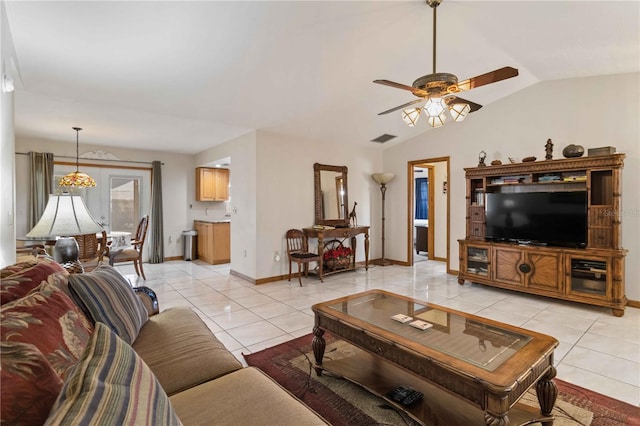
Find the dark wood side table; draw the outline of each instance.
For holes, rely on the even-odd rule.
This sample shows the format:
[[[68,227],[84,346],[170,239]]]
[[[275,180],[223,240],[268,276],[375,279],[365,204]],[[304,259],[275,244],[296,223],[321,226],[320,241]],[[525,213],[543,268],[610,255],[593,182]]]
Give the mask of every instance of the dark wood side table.
[[[339,272],[356,269],[356,235],[364,234],[365,264],[365,269],[368,270],[369,248],[369,226],[358,226],[354,227],[328,229],[308,228],[302,228],[306,238],[316,238],[318,242],[318,253],[322,259],[324,248],[324,239],[350,239],[350,244],[353,251],[352,259],[350,267],[332,272]],[[318,270],[318,274],[322,278],[327,274],[323,270],[323,263],[321,260]]]

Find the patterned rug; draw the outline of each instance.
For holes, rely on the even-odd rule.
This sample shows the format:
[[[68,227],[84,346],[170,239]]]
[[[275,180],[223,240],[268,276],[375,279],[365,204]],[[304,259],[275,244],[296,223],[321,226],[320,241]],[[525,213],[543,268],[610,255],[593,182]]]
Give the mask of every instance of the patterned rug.
[[[373,425],[404,425],[413,426],[418,424],[402,411],[397,410],[385,401],[352,382],[326,373],[318,377],[312,367],[314,360],[311,344],[313,335],[309,334],[262,351],[244,356],[248,364],[259,368],[321,415],[334,426]],[[558,397],[554,408],[555,426],[591,426],[640,425],[640,408],[602,395],[554,378],[559,391]],[[345,342],[326,333],[324,336],[327,344],[324,360],[335,359],[345,356],[353,347]],[[520,399],[520,403],[539,409],[535,392],[531,390]]]

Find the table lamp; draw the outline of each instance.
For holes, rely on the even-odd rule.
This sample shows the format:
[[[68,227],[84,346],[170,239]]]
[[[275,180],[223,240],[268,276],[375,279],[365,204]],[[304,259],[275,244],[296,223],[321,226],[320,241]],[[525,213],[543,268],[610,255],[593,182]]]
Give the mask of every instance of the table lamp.
[[[58,237],[53,251],[55,260],[68,269],[72,267],[82,271],[82,267],[78,259],[79,249],[77,242],[73,236],[100,232],[104,229],[92,216],[88,210],[81,196],[73,196],[68,193],[64,193],[60,195],[50,195],[48,202],[40,219],[34,227],[26,236],[30,238],[53,238]]]

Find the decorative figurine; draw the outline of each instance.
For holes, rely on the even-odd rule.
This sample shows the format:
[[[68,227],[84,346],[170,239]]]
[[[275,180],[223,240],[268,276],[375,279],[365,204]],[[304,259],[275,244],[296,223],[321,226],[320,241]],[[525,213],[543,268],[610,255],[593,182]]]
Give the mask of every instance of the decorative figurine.
[[[357,227],[357,221],[356,210],[357,202],[354,202],[354,205],[352,210],[349,215],[349,219],[352,224],[353,227]]]
[[[479,160],[478,167],[486,166],[485,161],[486,157],[486,153],[485,151],[481,151],[479,154]]]
[[[553,152],[553,143],[551,139],[548,139],[545,145],[545,149],[546,153],[545,158],[547,160],[551,160],[553,157],[552,150]]]
[[[492,161],[491,160],[491,165],[495,166],[498,165],[502,165],[502,161],[497,159]]]
[[[508,157],[509,160],[511,164],[515,164],[517,162],[515,158],[513,157]]]

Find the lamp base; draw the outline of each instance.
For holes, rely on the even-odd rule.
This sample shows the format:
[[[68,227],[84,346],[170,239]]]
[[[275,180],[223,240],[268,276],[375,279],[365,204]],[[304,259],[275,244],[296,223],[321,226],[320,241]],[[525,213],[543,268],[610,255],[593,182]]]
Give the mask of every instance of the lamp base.
[[[77,241],[72,237],[61,237],[58,238],[54,247],[53,254],[54,260],[65,268],[70,273],[83,273],[84,271],[83,267],[79,259],[79,249]]]
[[[389,266],[394,265],[394,263],[386,259],[380,259],[375,262],[377,266]]]

